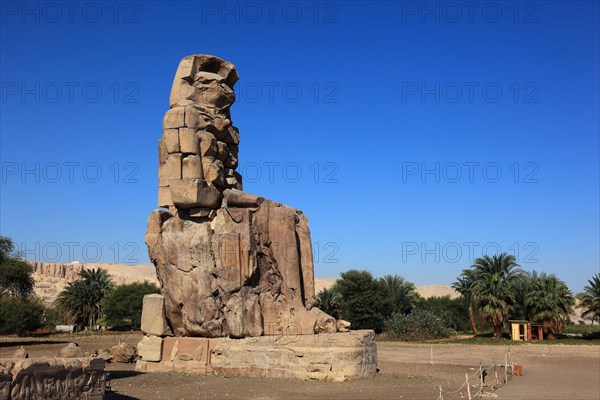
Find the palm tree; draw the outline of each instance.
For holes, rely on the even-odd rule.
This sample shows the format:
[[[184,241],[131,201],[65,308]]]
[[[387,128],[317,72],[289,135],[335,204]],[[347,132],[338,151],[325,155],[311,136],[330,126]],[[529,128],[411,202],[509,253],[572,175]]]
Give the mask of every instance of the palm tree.
[[[515,301],[515,297],[512,288],[513,283],[522,273],[516,261],[515,257],[506,253],[491,256],[486,255],[481,258],[477,258],[471,268],[470,277],[473,281],[471,292],[474,301],[480,313],[494,328],[493,338],[500,338],[502,334],[502,328],[510,312],[513,308]]]
[[[114,286],[112,281],[106,270],[95,269],[85,270],[80,272],[80,279],[67,285],[59,294],[55,302],[56,306],[66,314],[72,323],[89,325],[91,328],[95,325],[102,313],[102,302],[108,293],[112,290]]]
[[[385,286],[394,302],[394,307],[393,312],[399,312],[403,314],[407,314],[411,312],[413,306],[419,297],[414,284],[405,280],[401,275],[386,275],[380,279],[381,283]]]
[[[600,319],[600,273],[597,273],[588,281],[589,285],[584,286],[584,291],[580,298],[581,300],[580,306],[587,308],[581,315],[582,318],[591,315],[592,317],[592,324],[595,319]]]
[[[515,295],[515,309],[511,315],[513,319],[517,319],[532,320],[530,309],[526,306],[526,298],[529,293],[533,291],[538,279],[538,274],[535,270],[531,272],[525,272],[517,279],[513,283],[513,292]]]
[[[474,282],[472,274],[472,270],[464,270],[461,275],[457,279],[457,281],[452,284],[452,287],[459,292],[461,296],[465,301],[468,305],[468,310],[469,318],[474,335],[477,335],[478,333],[474,318],[473,307],[473,286]]]
[[[492,273],[481,276],[474,286],[475,298],[476,304],[481,314],[494,328],[493,338],[498,340],[502,335],[502,328],[513,306],[515,300],[511,285],[507,282],[503,276],[497,273]]]
[[[548,275],[545,273],[540,273],[536,280],[532,290],[526,295],[525,304],[529,312],[530,318],[534,321],[541,324],[546,331],[548,339],[554,339],[556,334],[560,332],[564,326],[564,322],[569,316],[575,303],[575,299],[565,283],[553,275]]]
[[[326,313],[337,319],[341,319],[341,304],[342,298],[340,293],[336,290],[335,286],[323,289],[317,294],[314,305]]]

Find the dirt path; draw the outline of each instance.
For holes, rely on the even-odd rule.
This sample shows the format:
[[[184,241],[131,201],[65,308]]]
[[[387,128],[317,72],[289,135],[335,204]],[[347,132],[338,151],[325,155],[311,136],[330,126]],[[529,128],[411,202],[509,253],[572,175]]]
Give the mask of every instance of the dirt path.
[[[137,374],[131,364],[107,364],[107,370],[111,372],[113,393],[108,394],[107,399],[175,400],[180,399],[287,399],[412,399],[437,400],[439,384],[446,390],[458,388],[464,380],[464,373],[476,373],[479,363],[490,364],[492,360],[502,361],[508,346],[500,346],[453,344],[416,344],[381,342],[377,344],[380,373],[374,378],[350,381],[341,383],[230,377],[209,375],[203,376],[180,374]],[[524,364],[524,376],[513,378],[507,385],[493,393],[502,399],[533,399],[562,400],[567,399],[598,400],[600,391],[600,346],[530,345],[510,346],[515,361]],[[79,337],[54,337],[51,341],[9,339],[0,337],[0,357],[10,356],[15,349],[24,344],[31,356],[54,356],[68,341],[76,340],[85,352],[100,347],[109,348],[120,340],[134,345],[142,336],[138,333],[121,333]],[[464,390],[454,396],[446,395],[445,400],[467,398]]]

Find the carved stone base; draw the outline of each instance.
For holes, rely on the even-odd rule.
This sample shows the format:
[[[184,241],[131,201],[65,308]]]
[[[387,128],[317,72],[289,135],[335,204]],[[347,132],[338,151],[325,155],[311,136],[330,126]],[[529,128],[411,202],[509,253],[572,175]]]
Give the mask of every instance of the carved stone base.
[[[279,336],[266,336],[240,339],[218,338],[201,338],[183,337],[162,339],[162,358],[160,362],[141,360],[136,364],[136,370],[142,372],[167,372],[172,371],[203,374],[208,373],[253,377],[305,379],[343,381],[349,378],[371,376],[377,374],[377,352],[374,332],[370,330],[355,331],[313,335]]]
[[[0,362],[0,399],[8,399],[12,400],[27,399],[66,400],[71,399],[100,400],[104,398],[105,389],[104,360],[97,358],[2,358]]]

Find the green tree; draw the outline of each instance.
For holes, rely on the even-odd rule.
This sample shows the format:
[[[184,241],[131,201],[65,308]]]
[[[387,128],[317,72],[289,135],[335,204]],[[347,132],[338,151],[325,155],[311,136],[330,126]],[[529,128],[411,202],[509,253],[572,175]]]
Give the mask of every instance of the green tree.
[[[524,272],[516,279],[512,283],[515,300],[514,309],[510,316],[514,319],[532,320],[531,310],[529,308],[526,303],[526,299],[529,293],[531,293],[534,289],[538,279],[538,275],[536,271]]]
[[[584,291],[580,297],[581,301],[580,305],[586,309],[582,314],[582,318],[591,315],[592,317],[592,324],[595,319],[600,319],[600,273],[596,273],[588,282],[589,284],[584,287]]]
[[[467,310],[472,331],[474,335],[478,335],[477,327],[475,323],[473,308],[474,294],[473,296],[474,275],[472,270],[464,270],[461,275],[456,279],[458,280],[451,285],[459,293],[466,303],[468,305]]]
[[[103,319],[107,326],[116,329],[125,329],[140,328],[143,301],[143,297],[148,294],[160,293],[160,289],[155,284],[147,282],[135,283],[116,286],[114,290],[107,295],[103,302],[103,311],[104,315]]]
[[[0,236],[0,264],[3,264],[7,259],[12,258],[19,258],[14,255],[14,244],[11,238],[3,236]]]
[[[532,321],[539,323],[543,326],[547,333],[548,339],[554,339],[556,334],[560,332],[564,326],[564,322],[568,317],[575,303],[575,299],[565,283],[553,275],[548,275],[542,272],[537,277],[532,290],[526,295],[525,302],[529,314]]]
[[[502,328],[510,313],[514,309],[515,297],[512,287],[513,283],[522,273],[518,265],[514,256],[503,253],[491,257],[487,255],[481,258],[476,259],[470,270],[463,271],[462,278],[472,279],[471,296],[479,312],[494,329],[493,338],[500,338],[502,335]]]
[[[26,262],[22,260],[9,258],[4,260],[4,261],[0,266],[0,294],[1,294],[13,297],[26,297],[32,295],[34,291],[35,282],[32,276],[33,270],[31,266]]]
[[[42,326],[45,308],[39,299],[34,296],[34,288],[33,269],[28,263],[20,258],[20,254],[16,252],[12,238],[0,236],[0,333],[15,333],[21,335],[28,331],[32,331]]]
[[[371,273],[367,271],[351,270],[342,273],[335,286],[335,290],[340,293],[342,301],[342,313],[345,319],[349,321],[355,329],[373,329],[377,332],[382,332],[384,320],[391,315],[393,308],[393,299],[389,294],[387,289],[381,281],[374,279]]]
[[[35,297],[9,297],[5,296],[0,298],[0,334],[15,333],[20,336],[27,332],[33,331],[44,324],[45,308],[41,301]]]
[[[406,281],[402,276],[396,275],[386,275],[379,280],[387,290],[389,295],[393,300],[393,312],[406,314],[410,313],[415,303],[419,300],[419,296],[414,285],[410,282]]]
[[[59,294],[54,304],[63,312],[70,322],[82,325],[95,326],[102,313],[102,302],[107,295],[111,292],[114,286],[111,279],[106,270],[99,269],[81,270],[79,280],[69,283]]]
[[[33,268],[27,262],[20,259],[18,253],[15,251],[12,239],[8,237],[0,236],[0,295],[24,297],[32,295],[34,290]]]
[[[342,319],[343,317],[341,313],[342,307],[342,299],[340,293],[336,291],[336,287],[335,286],[323,289],[317,294],[314,305],[326,313],[337,319]]]

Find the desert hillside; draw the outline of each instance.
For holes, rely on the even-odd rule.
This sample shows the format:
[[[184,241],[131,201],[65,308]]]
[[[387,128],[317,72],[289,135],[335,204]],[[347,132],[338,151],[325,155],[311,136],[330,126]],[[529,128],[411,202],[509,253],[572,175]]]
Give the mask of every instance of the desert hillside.
[[[70,263],[66,264],[52,263],[31,262],[34,272],[34,278],[36,282],[35,292],[44,302],[48,304],[52,303],[58,294],[66,284],[77,279],[79,272],[84,269],[91,269],[98,268],[106,270],[110,275],[116,284],[124,284],[147,281],[159,284],[158,283],[155,272],[155,267],[151,264],[128,265],[124,264],[94,263]],[[434,296],[444,296],[448,295],[452,298],[459,297],[455,290],[448,286],[438,285],[428,285],[426,286],[418,286],[417,290],[421,296],[426,298]],[[331,287],[335,282],[337,278],[315,278],[315,292],[319,293],[322,289]]]
[[[416,286],[416,289],[420,296],[424,298],[437,297],[450,296],[450,298],[458,298],[459,294],[453,288],[449,286],[439,285],[425,285],[423,286]],[[334,285],[337,279],[338,278],[315,278],[315,293],[319,293],[322,289],[328,288]]]
[[[155,267],[150,264],[131,265],[123,264],[95,263],[70,263],[66,264],[54,263],[31,262],[34,271],[35,289],[35,293],[47,304],[52,303],[65,285],[77,279],[79,272],[85,269],[94,269],[98,268],[107,270],[113,280],[117,284],[126,284],[147,281],[158,284],[155,272]]]

